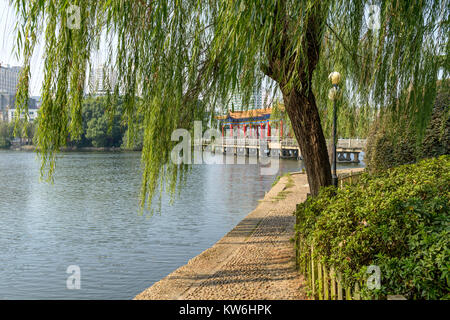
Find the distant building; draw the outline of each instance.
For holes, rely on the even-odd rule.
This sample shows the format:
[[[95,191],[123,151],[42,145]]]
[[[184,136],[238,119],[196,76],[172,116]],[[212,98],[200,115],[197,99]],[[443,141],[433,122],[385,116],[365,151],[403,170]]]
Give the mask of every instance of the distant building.
[[[261,109],[264,107],[263,102],[263,96],[262,92],[263,90],[261,86],[257,87],[255,87],[252,94],[248,105],[244,106],[243,99],[243,95],[241,94],[235,94],[231,97],[229,105],[229,109],[239,111],[237,110],[254,109]]]
[[[15,66],[11,67],[8,66],[10,65],[4,66],[0,66],[0,93],[7,94],[16,94],[17,86],[19,81],[20,73],[22,69],[22,67]]]
[[[270,108],[275,104],[281,101],[282,101],[282,97],[279,91],[273,88],[269,89],[266,89],[263,96],[263,108]]]
[[[100,66],[92,70],[89,76],[89,93],[96,95],[105,95],[108,91],[112,92],[117,82],[117,73],[104,65],[100,65]]]
[[[216,116],[219,121],[223,137],[229,136],[232,137],[236,135],[241,138],[256,138],[276,136],[282,137],[287,135],[291,137],[292,133],[288,132],[288,127],[283,123],[282,119],[271,117],[273,109],[271,108],[266,108],[262,109],[253,109],[245,111],[240,111],[228,112],[226,115]],[[278,110],[284,112],[284,106],[280,105]]]
[[[16,108],[15,103],[15,94],[8,94],[0,93],[0,121],[8,121],[10,122],[14,120]],[[34,120],[37,116],[38,106],[35,99],[30,98],[28,103],[29,115],[29,120]],[[20,118],[24,118],[24,114],[22,114]]]
[[[41,96],[31,96],[31,100],[32,98],[35,102],[38,109],[40,108],[42,104],[42,100]]]
[[[8,111],[9,109],[14,108],[15,99],[15,95],[11,94],[0,93],[0,120],[3,121],[8,121]]]
[[[28,112],[28,120],[31,121],[35,120],[38,116],[38,110],[37,108],[35,109],[29,109]],[[14,121],[14,120],[16,116],[16,109],[9,109],[8,112],[8,121],[10,122]],[[20,116],[20,119],[25,119],[25,112],[22,112]]]

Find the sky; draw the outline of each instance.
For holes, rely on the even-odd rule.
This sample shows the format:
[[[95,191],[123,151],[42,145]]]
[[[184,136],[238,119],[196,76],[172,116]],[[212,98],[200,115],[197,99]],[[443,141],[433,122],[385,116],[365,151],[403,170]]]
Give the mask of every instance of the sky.
[[[14,8],[9,5],[9,0],[0,0],[0,64],[3,66],[7,65],[14,66],[23,66],[22,59],[18,60],[15,53],[16,36],[15,29],[16,21],[17,21]],[[41,96],[41,91],[44,74],[44,47],[42,44],[43,38],[40,43],[37,44],[30,64],[31,70],[30,95],[33,96]],[[102,41],[100,45],[100,51],[92,54],[91,61],[94,67],[102,63],[104,63],[106,55],[106,48],[105,41]],[[269,96],[270,101],[275,97]],[[104,35],[103,40],[107,37]],[[263,93],[263,100],[264,98],[264,92]]]
[[[16,20],[15,10],[9,3],[10,0],[0,0],[0,64],[3,66],[7,65],[14,66],[22,66],[24,61],[17,59],[15,54],[16,38],[15,27],[17,19]],[[31,71],[30,94],[32,96],[40,96],[44,74],[44,47],[42,43],[38,43],[30,63]],[[99,52],[92,54],[92,61],[95,66],[103,63],[106,54],[103,49]]]
[[[0,0],[0,62],[2,66],[6,65],[15,66],[23,66],[22,60],[18,60],[14,52],[16,42],[15,31],[16,17],[14,8],[9,5],[9,0]],[[42,58],[43,54],[43,48],[39,43],[31,60],[31,75],[30,96],[40,96],[41,85],[43,78],[43,70],[44,62]]]

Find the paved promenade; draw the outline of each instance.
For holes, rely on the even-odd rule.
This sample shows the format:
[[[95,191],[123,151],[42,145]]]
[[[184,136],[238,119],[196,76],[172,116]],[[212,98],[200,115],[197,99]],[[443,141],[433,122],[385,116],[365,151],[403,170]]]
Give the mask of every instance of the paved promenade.
[[[295,234],[293,229],[295,220],[293,212],[297,203],[304,201],[309,190],[306,175],[299,173],[282,177],[278,183],[270,190],[256,208],[231,231],[213,246],[191,260],[185,265],[179,268],[135,297],[135,299],[197,299],[201,300],[206,299],[256,299],[260,300],[279,299],[306,299],[302,277],[295,269],[295,260],[294,243],[290,240]]]

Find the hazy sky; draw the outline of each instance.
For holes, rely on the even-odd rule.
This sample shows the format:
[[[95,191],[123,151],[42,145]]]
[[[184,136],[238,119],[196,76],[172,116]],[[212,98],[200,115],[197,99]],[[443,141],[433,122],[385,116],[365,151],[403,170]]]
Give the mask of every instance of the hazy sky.
[[[23,65],[22,59],[18,60],[14,52],[16,44],[15,27],[16,21],[17,21],[14,8],[9,5],[9,0],[0,0],[0,65],[21,66]],[[44,51],[44,47],[40,42],[36,46],[34,54],[31,61],[31,75],[30,94],[33,96],[40,96],[44,72],[44,62],[43,57]],[[93,53],[91,59],[94,65],[94,66],[103,63],[105,54],[103,49],[99,52]],[[39,38],[43,38],[41,34]]]
[[[16,43],[15,28],[16,21],[17,21],[14,8],[9,5],[9,0],[0,0],[0,65],[23,66],[22,59],[18,60],[14,52]],[[44,47],[41,43],[37,43],[31,62],[31,79],[30,92],[31,96],[40,96],[44,72],[44,62],[43,57],[44,51]],[[100,45],[100,52],[93,52],[91,59],[94,67],[104,62],[106,55],[106,47],[105,36]],[[38,38],[42,38],[41,34]]]
[[[15,45],[16,44],[15,31],[16,17],[14,8],[9,6],[9,0],[0,0],[0,62],[2,65],[21,66],[23,61],[17,59],[14,53]],[[31,78],[30,93],[32,96],[36,95],[40,95],[41,85],[43,77],[43,48],[39,43],[31,60]]]

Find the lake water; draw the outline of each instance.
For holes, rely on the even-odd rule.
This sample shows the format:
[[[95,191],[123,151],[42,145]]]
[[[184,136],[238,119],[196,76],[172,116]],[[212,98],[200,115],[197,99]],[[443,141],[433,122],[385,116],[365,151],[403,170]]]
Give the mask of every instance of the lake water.
[[[280,160],[280,171],[275,175],[261,175],[259,165],[194,165],[183,190],[173,205],[169,205],[167,197],[163,196],[161,213],[152,216],[140,215],[138,202],[141,174],[139,153],[67,153],[58,160],[54,185],[39,181],[39,161],[34,153],[6,151],[0,151],[0,299],[130,299],[215,243],[256,207],[258,202],[270,188],[276,176],[282,173],[301,170],[302,162],[292,160]],[[73,264],[80,268],[80,289],[68,289],[66,282],[69,276],[66,269]],[[363,165],[349,164],[344,167],[359,167]]]

